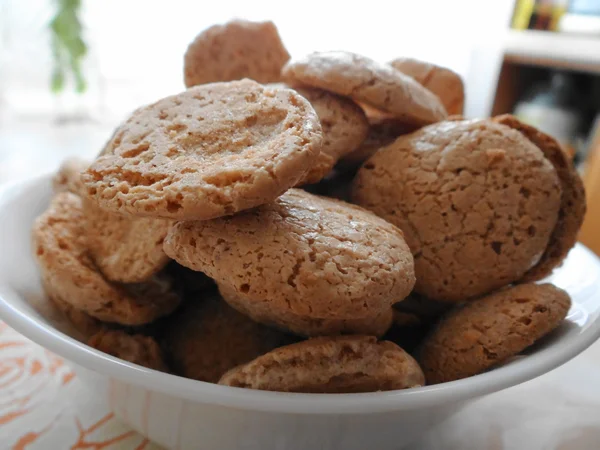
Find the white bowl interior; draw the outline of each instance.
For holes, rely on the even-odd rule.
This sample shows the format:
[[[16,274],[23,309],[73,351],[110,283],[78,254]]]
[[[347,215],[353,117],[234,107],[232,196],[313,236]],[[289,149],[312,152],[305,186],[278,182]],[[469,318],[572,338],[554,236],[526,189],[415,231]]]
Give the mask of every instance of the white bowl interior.
[[[238,408],[301,413],[344,413],[395,410],[428,407],[453,401],[459,401],[499,390],[523,382],[547,372],[572,358],[593,343],[600,334],[600,264],[597,257],[581,245],[575,247],[563,265],[547,280],[571,293],[573,304],[566,322],[548,336],[526,351],[524,357],[517,357],[500,367],[481,375],[450,383],[404,391],[361,394],[285,394],[237,389],[199,382],[157,372],[118,360],[89,348],[71,337],[74,332],[46,301],[39,280],[39,274],[31,252],[30,233],[32,222],[45,208],[51,195],[51,188],[49,175],[6,187],[0,194],[0,318],[26,336],[67,359],[91,370],[181,398],[196,399],[200,402],[211,403]]]

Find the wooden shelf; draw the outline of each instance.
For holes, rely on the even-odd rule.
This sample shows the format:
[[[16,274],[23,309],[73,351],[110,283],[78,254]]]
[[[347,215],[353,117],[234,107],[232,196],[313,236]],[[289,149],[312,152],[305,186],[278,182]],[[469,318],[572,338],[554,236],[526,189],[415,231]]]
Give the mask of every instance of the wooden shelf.
[[[504,44],[504,58],[506,62],[557,68],[561,68],[596,73],[600,73],[600,37],[565,34],[530,30],[522,31],[510,30],[507,34]]]

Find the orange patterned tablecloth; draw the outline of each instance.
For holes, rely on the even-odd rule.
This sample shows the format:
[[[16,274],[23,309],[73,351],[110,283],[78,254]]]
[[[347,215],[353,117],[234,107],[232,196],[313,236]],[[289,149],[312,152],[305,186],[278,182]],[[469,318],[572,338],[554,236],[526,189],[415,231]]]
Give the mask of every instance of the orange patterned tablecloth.
[[[64,360],[30,341],[0,321],[0,449],[29,450],[66,449],[85,450],[158,450],[159,448],[117,420],[107,407],[94,398],[88,390],[79,384],[73,372]]]

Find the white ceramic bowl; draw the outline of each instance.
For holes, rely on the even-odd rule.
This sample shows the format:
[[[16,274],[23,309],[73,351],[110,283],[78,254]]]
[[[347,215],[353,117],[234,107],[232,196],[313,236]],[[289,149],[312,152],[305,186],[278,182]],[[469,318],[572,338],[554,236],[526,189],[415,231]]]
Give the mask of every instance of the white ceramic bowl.
[[[187,449],[300,449],[397,449],[414,440],[442,420],[455,413],[469,400],[530,380],[568,361],[593,343],[600,336],[600,261],[581,244],[574,248],[563,266],[549,280],[571,293],[573,304],[568,319],[561,327],[519,357],[504,365],[484,374],[451,383],[402,391],[359,394],[295,394],[255,391],[208,384],[150,370],[114,358],[90,348],[63,332],[64,324],[49,310],[41,289],[38,272],[30,250],[31,221],[45,209],[51,194],[49,177],[45,176],[5,187],[0,193],[0,318],[29,338],[70,361],[81,381],[107,402],[117,415],[138,431],[165,447]]]

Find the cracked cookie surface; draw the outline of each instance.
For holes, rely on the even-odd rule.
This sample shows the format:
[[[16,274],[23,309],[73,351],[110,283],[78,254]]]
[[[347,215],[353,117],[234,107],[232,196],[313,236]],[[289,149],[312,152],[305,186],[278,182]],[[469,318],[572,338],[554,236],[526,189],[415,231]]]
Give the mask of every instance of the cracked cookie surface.
[[[569,295],[564,291],[550,284],[523,284],[511,288],[507,288],[458,307],[442,318],[432,333],[423,342],[418,358],[428,383],[433,384],[456,380],[475,375],[504,361],[508,358],[519,353],[558,326],[567,315],[571,302]]]
[[[463,80],[457,73],[447,68],[430,63],[411,58],[398,58],[388,63],[394,68],[411,77],[420,84],[429,90],[439,98],[449,115],[459,115],[463,114],[465,97]]]
[[[392,307],[372,316],[356,319],[316,319],[295,314],[291,311],[270,309],[268,303],[250,302],[239,297],[233,288],[223,285],[219,289],[224,300],[235,309],[256,322],[288,332],[307,337],[320,336],[329,336],[349,334],[358,334],[382,337],[391,327],[393,317]]]
[[[416,292],[432,299],[459,302],[487,293],[518,280],[539,261],[545,251],[557,221],[561,200],[561,188],[556,171],[539,148],[517,131],[489,120],[454,120],[434,124],[402,137],[380,150],[363,164],[354,181],[353,201],[379,215],[402,229],[415,258]]]
[[[336,200],[318,197],[298,189],[291,189],[272,203],[243,213],[210,221],[178,222],[170,230],[165,241],[165,252],[180,264],[205,273],[219,284],[233,288],[239,297],[249,302],[265,302],[268,308],[289,311],[299,316],[317,318],[356,319],[373,315],[386,309],[409,294],[414,283],[413,258],[399,229],[362,208]]]
[[[169,358],[175,372],[186,377],[198,380],[216,383],[227,370],[249,361],[278,347],[296,341],[293,337],[255,322],[235,310],[221,299],[217,293],[206,293],[204,297],[190,298],[174,316],[170,317],[164,331],[164,339]]]
[[[163,251],[163,241],[173,221],[167,219],[125,216],[121,214],[102,209],[87,199],[83,201],[83,211],[85,219],[85,233],[89,253],[95,264],[105,277],[111,281],[125,283],[136,283],[146,281],[163,269],[170,260]]]
[[[230,214],[272,201],[299,181],[316,161],[320,151],[322,136],[318,117],[308,102],[293,90],[268,88],[250,80],[197,86],[138,110],[119,129],[98,158],[82,176],[88,197],[104,208],[121,213],[186,220],[204,220]]]
[[[215,25],[201,32],[188,47],[184,57],[184,80],[186,87],[213,82],[238,80],[248,78],[264,83],[276,82],[280,80],[281,67],[288,61],[290,57],[281,40],[276,27],[273,22],[254,22],[242,20],[235,20],[222,25]]]
[[[407,353],[395,344],[387,341],[377,342],[376,338],[365,336],[340,336],[336,337],[320,337],[276,349],[246,364],[228,371],[220,380],[219,384],[253,389],[288,392],[321,393],[353,393],[395,390],[423,386],[425,382],[423,373],[417,362]]]
[[[171,289],[171,281],[168,277],[157,276],[145,283],[124,285],[109,283],[96,268],[89,256],[83,227],[84,221],[81,199],[72,193],[64,192],[56,195],[45,212],[36,219],[32,231],[32,237],[35,256],[42,273],[42,277],[47,294],[52,298],[60,298],[74,308],[102,321],[118,323],[124,325],[142,325],[170,313],[178,306],[180,299]]]
[[[81,178],[81,174],[90,166],[90,161],[76,157],[71,157],[63,161],[52,179],[53,192],[57,193],[66,191],[81,196],[85,195],[85,190]]]
[[[291,84],[300,84],[319,88],[352,98],[358,102],[363,102],[382,111],[387,112],[408,124],[425,125],[442,120],[448,115],[439,99],[428,90],[414,80],[386,64],[382,64],[360,55],[346,52],[316,52],[301,59],[289,61],[282,70],[283,80]]]
[[[586,210],[586,200],[583,182],[567,153],[555,139],[531,126],[524,124],[512,115],[495,116],[494,121],[510,127],[520,132],[540,149],[554,167],[560,180],[562,189],[561,202],[558,219],[545,252],[538,263],[525,274],[521,281],[535,281],[540,280],[550,274],[552,270],[560,264],[577,241],[577,236],[583,222]]]

